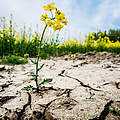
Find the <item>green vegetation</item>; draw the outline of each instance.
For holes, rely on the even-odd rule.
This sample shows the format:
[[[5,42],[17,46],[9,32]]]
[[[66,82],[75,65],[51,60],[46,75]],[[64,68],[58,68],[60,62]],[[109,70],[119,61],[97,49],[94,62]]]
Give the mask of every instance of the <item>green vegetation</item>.
[[[47,37],[48,35],[47,31],[45,32],[44,37],[38,33],[36,32],[32,33],[30,28],[27,29],[25,25],[24,28],[19,30],[16,26],[12,19],[13,17],[11,14],[11,19],[8,25],[5,17],[1,18],[0,23],[0,57],[6,56],[10,54],[12,55],[19,56],[23,57],[25,54],[29,54],[29,57],[37,57],[38,55],[38,51],[40,50],[40,57],[43,59],[49,58],[51,56],[58,56],[67,54],[71,53],[73,54],[77,52],[83,53],[91,51],[95,51],[100,52],[104,51],[116,53],[120,53],[120,30],[117,30],[111,29],[107,32],[108,31],[100,32],[96,32],[98,33],[93,32],[88,34],[84,40],[70,39],[66,41],[60,42],[59,38],[57,37],[53,37],[53,35],[49,35],[49,37]],[[67,23],[67,19],[62,20],[64,18],[64,14],[62,12],[60,16],[57,16],[61,13],[60,12],[59,10],[57,11],[53,8],[52,7],[53,5],[50,6],[55,12],[56,19],[53,15],[51,19],[50,19],[47,14],[41,16],[41,20],[47,25],[46,29],[48,29],[48,26],[54,29],[54,31],[59,30],[63,28],[63,24],[66,25]],[[53,20],[58,19],[60,19],[61,20],[60,22],[56,21]],[[49,10],[49,8],[45,8],[45,10]],[[41,42],[41,38],[43,39]],[[39,50],[39,48],[41,45],[41,47]],[[40,43],[40,45],[39,46],[39,41]],[[62,21],[62,25],[61,23]]]
[[[4,64],[13,65],[26,64],[28,61],[27,60],[19,56],[11,55],[9,56],[7,56],[3,57],[1,62],[0,63],[0,64]]]
[[[120,42],[120,30],[119,29],[115,30],[114,29],[110,29],[108,35],[111,41],[115,42],[118,41]]]

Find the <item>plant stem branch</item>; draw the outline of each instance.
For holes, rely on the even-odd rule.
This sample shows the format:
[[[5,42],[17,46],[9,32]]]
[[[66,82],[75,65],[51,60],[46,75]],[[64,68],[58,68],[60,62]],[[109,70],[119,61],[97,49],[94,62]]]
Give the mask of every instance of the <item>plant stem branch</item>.
[[[47,27],[47,25],[46,25],[43,30],[41,38],[39,43],[38,50],[38,54],[36,62],[36,77],[35,78],[37,90],[39,89],[38,80],[38,67],[39,67],[38,63],[40,58],[41,46],[42,41],[45,33],[45,31]]]

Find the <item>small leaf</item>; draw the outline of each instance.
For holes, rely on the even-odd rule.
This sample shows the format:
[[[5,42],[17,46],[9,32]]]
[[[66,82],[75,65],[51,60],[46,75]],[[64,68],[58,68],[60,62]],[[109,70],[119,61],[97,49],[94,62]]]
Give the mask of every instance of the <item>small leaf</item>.
[[[43,80],[40,84],[40,85],[48,83],[52,81],[54,79],[50,78],[47,78]]]
[[[35,60],[34,62],[31,58],[29,58],[32,63],[35,64],[36,64]]]
[[[25,87],[24,86],[24,90],[27,90],[28,91],[32,89],[34,87],[30,85]]]
[[[32,70],[30,73],[31,76],[36,76],[34,72]]]
[[[41,83],[41,79],[38,79],[37,82],[37,83],[40,87]]]
[[[45,64],[42,64],[40,67],[39,69],[38,67],[38,71],[42,69]]]
[[[30,74],[33,78],[35,80],[37,75],[32,71],[31,70]]]

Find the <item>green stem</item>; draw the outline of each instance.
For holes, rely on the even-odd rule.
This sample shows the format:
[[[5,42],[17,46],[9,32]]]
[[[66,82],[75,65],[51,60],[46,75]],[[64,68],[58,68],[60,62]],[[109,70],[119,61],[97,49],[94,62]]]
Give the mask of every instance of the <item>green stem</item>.
[[[52,20],[54,18],[53,15],[52,11],[50,11],[52,16]]]
[[[42,41],[45,33],[45,31],[48,25],[46,25],[43,30],[40,42],[40,45]]]
[[[45,33],[45,31],[47,27],[47,25],[46,25],[43,30],[40,42],[39,41],[38,54],[36,62],[36,76],[35,80],[36,82],[37,90],[39,90],[38,79],[38,66],[39,68],[38,63],[40,58],[41,46],[42,41]]]

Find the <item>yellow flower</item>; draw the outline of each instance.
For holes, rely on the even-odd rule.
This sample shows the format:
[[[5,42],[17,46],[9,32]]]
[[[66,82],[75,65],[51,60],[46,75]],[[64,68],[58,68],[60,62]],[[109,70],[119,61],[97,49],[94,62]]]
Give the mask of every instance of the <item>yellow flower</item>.
[[[102,33],[100,33],[99,32],[98,37],[101,37]]]
[[[40,20],[46,22],[44,23],[50,27],[54,27],[53,28],[54,31],[59,30],[60,30],[65,26],[63,25],[67,25],[68,22],[66,18],[65,17],[64,13],[61,13],[60,9],[59,11],[55,6],[54,8],[55,3],[51,3],[51,4],[46,5],[48,6],[43,6],[43,7],[45,11],[50,11],[52,15],[52,18],[49,18],[47,14],[43,15],[42,15]],[[54,13],[55,14],[54,16],[52,11],[52,10],[56,10]]]
[[[55,23],[57,25],[59,25],[61,23],[58,19]]]
[[[30,55],[27,53],[25,55],[24,53],[24,58],[26,58]]]
[[[56,10],[55,15],[60,15],[61,14],[60,10]]]
[[[104,38],[105,40],[109,40],[109,37],[105,36]]]
[[[53,6],[56,4],[54,3],[52,3],[46,6],[43,6],[44,10],[47,11],[55,10],[57,8]]]
[[[95,40],[95,36],[91,36],[93,40],[94,38]]]
[[[105,35],[105,32],[103,32],[103,35]]]
[[[10,40],[7,40],[7,42],[10,42]]]
[[[18,40],[15,40],[14,44],[16,45],[18,42]]]
[[[55,23],[51,21],[53,20],[48,20],[44,23],[46,23],[46,25],[50,26],[50,27],[54,25]]]
[[[58,31],[57,26],[53,26],[53,30],[56,31],[57,29]]]
[[[93,32],[90,34],[94,36],[96,34]]]
[[[65,24],[63,25],[67,25],[68,22],[67,19],[66,19],[61,22]]]
[[[45,15],[42,15],[40,20],[43,21],[45,21],[48,17],[48,16],[45,12]]]
[[[32,40],[32,43],[36,42],[34,41],[36,40]]]
[[[54,45],[52,44],[49,46],[54,47]]]
[[[59,23],[57,23],[57,24],[53,26],[53,30],[56,31],[57,30],[61,30],[64,26]]]
[[[71,57],[76,57],[76,54],[72,54]]]
[[[65,20],[65,16],[64,13],[59,14],[61,15],[57,15],[56,13],[55,17],[56,19],[62,22],[63,20],[64,18]]]

